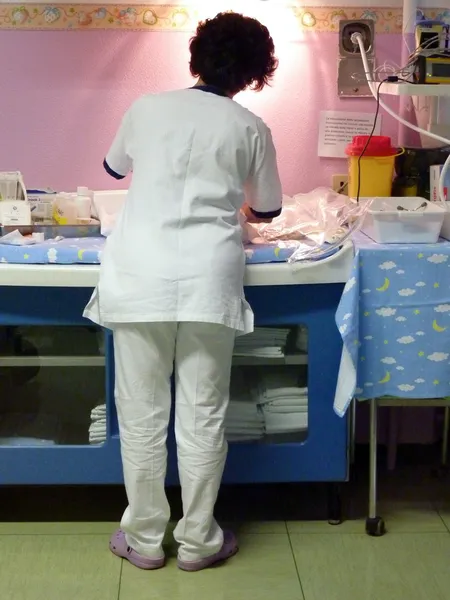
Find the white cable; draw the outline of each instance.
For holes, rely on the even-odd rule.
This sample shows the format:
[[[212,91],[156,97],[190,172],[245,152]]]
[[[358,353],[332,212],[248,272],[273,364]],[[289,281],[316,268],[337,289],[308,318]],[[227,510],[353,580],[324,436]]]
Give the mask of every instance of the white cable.
[[[401,123],[412,130],[425,135],[435,140],[440,142],[446,146],[450,146],[450,140],[425,130],[412,124],[404,119],[396,113],[387,105],[384,102],[377,93],[376,82],[373,77],[368,61],[363,39],[360,33],[355,33],[351,35],[351,40],[354,44],[358,44],[360,51],[368,84],[372,94],[382,108],[389,114]],[[445,202],[445,195],[444,184],[447,172],[450,172],[450,154],[443,167],[439,182],[439,195],[442,202]]]

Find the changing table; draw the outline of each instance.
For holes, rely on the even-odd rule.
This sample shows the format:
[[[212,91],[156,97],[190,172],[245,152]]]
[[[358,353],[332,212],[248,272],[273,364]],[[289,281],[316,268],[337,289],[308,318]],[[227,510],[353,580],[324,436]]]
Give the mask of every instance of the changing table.
[[[58,402],[65,407],[65,414],[70,413],[72,403],[84,403],[89,390],[103,397],[107,407],[107,439],[104,444],[91,445],[66,437],[64,444],[24,445],[0,445],[1,484],[117,484],[123,482],[117,420],[114,404],[114,367],[112,334],[108,331],[97,331],[82,316],[82,311],[98,280],[99,264],[13,264],[2,261],[0,265],[0,324],[7,338],[10,329],[19,328],[67,328],[68,333],[82,329],[81,344],[74,339],[68,351],[52,351],[44,352],[12,346],[13,350],[0,356],[0,373],[7,373],[8,383],[12,392],[9,410],[14,411],[14,403],[29,383],[28,370],[47,368],[48,377],[39,385],[58,390]],[[296,368],[306,368],[309,389],[308,432],[304,439],[293,441],[231,444],[224,476],[224,483],[306,482],[344,482],[348,476],[348,420],[337,417],[333,409],[333,400],[342,348],[342,341],[335,323],[335,314],[353,263],[353,246],[349,242],[336,254],[316,263],[302,264],[248,264],[245,278],[246,296],[254,311],[256,326],[305,326],[308,331],[308,353],[302,356],[295,354],[274,362]],[[178,480],[173,434],[169,438],[168,485],[176,484]],[[336,522],[341,520],[339,498],[333,495],[329,517]],[[100,336],[104,341],[101,352],[93,351],[91,341]],[[84,378],[74,381],[75,373],[85,372]],[[26,403],[32,404],[28,395]]]

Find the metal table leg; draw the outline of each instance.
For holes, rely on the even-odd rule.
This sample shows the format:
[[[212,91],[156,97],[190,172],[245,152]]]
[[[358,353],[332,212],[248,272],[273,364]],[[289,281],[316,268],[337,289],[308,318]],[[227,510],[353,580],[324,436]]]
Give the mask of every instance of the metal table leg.
[[[370,401],[370,473],[369,496],[369,514],[366,520],[366,534],[377,537],[385,534],[385,524],[383,519],[377,515],[377,441],[378,425],[377,421],[378,413],[378,405],[377,398],[373,398]]]
[[[441,463],[442,467],[446,467],[447,465],[448,446],[449,436],[450,412],[450,407],[446,405],[444,412],[444,424],[443,433],[442,448]]]
[[[356,438],[355,440],[356,432],[356,399],[353,399],[351,404],[350,411],[350,440],[349,457],[350,465],[354,465],[355,459],[355,448]]]

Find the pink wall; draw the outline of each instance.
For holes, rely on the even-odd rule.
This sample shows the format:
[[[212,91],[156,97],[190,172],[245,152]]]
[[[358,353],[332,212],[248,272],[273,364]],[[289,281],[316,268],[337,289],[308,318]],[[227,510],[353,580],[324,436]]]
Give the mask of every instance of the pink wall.
[[[84,32],[24,32],[2,31],[0,38],[0,70],[2,81],[0,97],[0,170],[22,170],[28,187],[51,186],[57,189],[71,190],[78,185],[87,185],[94,189],[112,188],[115,184],[103,171],[101,164],[122,115],[131,102],[140,95],[189,85],[187,43],[190,35],[182,33],[143,33],[110,31]],[[339,100],[336,95],[337,35],[332,33],[305,33],[299,41],[281,43],[278,49],[280,65],[273,87],[259,94],[244,93],[239,100],[263,117],[272,128],[279,155],[280,170],[286,193],[305,192],[316,186],[330,183],[331,174],[346,171],[345,161],[318,159],[317,154],[318,111],[330,109],[369,112],[374,110],[374,100]],[[378,63],[389,57],[398,63],[402,37],[390,34],[377,36]],[[397,127],[388,116],[383,116],[383,132],[397,139]]]

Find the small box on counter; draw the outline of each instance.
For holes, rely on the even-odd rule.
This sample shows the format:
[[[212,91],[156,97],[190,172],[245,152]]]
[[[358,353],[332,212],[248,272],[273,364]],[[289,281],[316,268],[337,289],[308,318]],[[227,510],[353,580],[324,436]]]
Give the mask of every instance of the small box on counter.
[[[435,165],[430,167],[430,200],[434,202],[440,201],[439,192],[439,182],[443,166],[444,165]],[[446,201],[450,200],[450,169],[447,173],[444,184],[444,192]]]
[[[44,190],[27,190],[28,200],[30,205],[32,222],[42,224],[52,224],[53,220],[53,215],[54,201],[56,197],[56,192]]]
[[[27,226],[31,225],[31,212],[29,202],[22,200],[4,200],[0,202],[0,223],[4,226]]]

